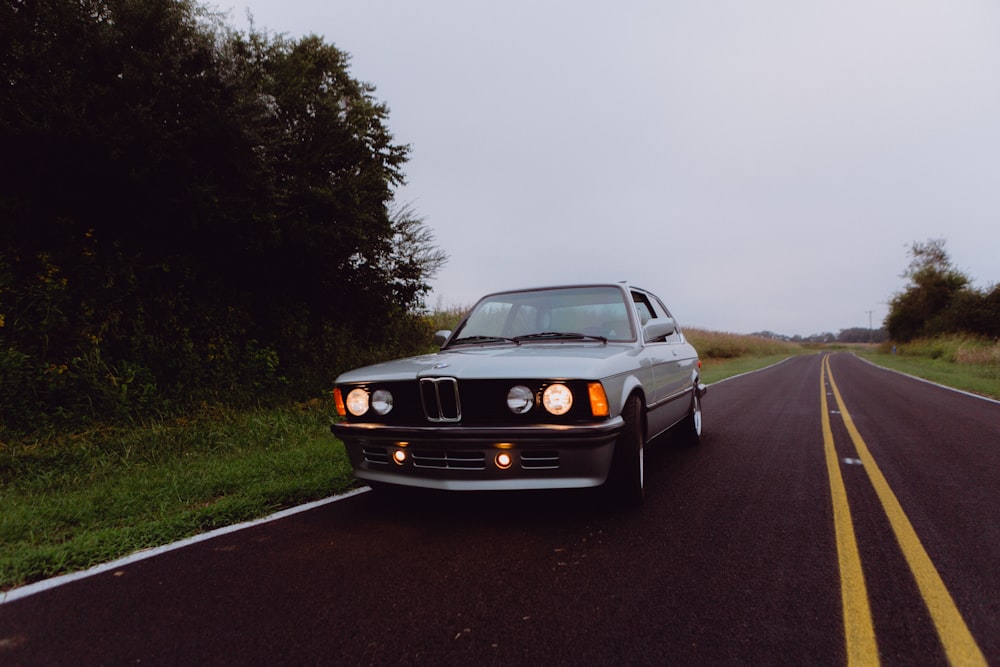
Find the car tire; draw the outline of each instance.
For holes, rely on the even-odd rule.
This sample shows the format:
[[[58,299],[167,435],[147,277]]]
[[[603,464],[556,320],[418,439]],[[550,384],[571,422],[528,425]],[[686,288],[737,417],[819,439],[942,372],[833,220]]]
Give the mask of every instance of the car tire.
[[[679,433],[681,437],[686,444],[694,446],[700,443],[702,431],[702,413],[701,400],[697,388],[693,393],[691,407],[689,414],[682,422],[680,426]]]
[[[621,507],[636,507],[642,502],[644,495],[644,453],[645,435],[642,404],[640,398],[634,394],[626,402],[622,412],[624,427],[615,444],[611,469],[608,482],[608,489],[615,504]]]

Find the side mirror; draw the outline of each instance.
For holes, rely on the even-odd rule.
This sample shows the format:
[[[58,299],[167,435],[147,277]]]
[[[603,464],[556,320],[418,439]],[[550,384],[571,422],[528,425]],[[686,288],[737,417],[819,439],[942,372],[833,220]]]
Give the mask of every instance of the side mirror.
[[[442,347],[447,341],[450,337],[452,332],[449,330],[438,330],[434,335],[434,342],[438,347]]]
[[[645,339],[648,342],[661,340],[677,332],[677,326],[675,320],[671,318],[658,318],[650,320],[644,327]]]

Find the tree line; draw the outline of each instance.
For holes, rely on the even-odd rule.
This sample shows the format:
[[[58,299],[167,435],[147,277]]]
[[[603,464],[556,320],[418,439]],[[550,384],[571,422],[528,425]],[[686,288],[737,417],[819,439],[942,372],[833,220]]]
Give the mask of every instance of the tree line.
[[[768,331],[755,332],[749,335],[775,340],[794,343],[824,344],[829,343],[881,343],[888,340],[888,333],[883,326],[877,329],[858,327],[842,329],[837,333],[829,332],[816,333],[805,336],[796,334],[791,336]]]
[[[239,404],[314,395],[328,387],[339,370],[390,354],[417,351],[427,340],[421,316],[430,281],[447,258],[416,211],[393,200],[410,152],[388,131],[388,107],[376,99],[374,87],[350,77],[348,55],[315,35],[295,39],[227,26],[225,17],[189,0],[0,0],[0,144],[4,151],[0,175],[0,427],[21,428],[89,419],[131,418],[209,400]]]
[[[985,289],[974,288],[970,277],[955,268],[945,247],[946,241],[940,238],[912,244],[909,249],[910,264],[901,276],[909,280],[906,287],[892,297],[885,325],[892,340],[902,342],[948,334],[966,334],[994,339],[1000,338],[1000,283]]]

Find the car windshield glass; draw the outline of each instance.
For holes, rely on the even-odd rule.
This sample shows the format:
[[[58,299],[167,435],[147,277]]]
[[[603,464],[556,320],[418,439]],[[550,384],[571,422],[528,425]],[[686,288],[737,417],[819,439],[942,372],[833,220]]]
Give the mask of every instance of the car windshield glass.
[[[489,340],[523,342],[564,341],[568,339],[592,339],[602,341],[635,341],[635,333],[628,312],[629,303],[625,299],[623,291],[613,286],[562,288],[505,293],[488,296],[479,302],[455,334],[451,344],[483,343]]]

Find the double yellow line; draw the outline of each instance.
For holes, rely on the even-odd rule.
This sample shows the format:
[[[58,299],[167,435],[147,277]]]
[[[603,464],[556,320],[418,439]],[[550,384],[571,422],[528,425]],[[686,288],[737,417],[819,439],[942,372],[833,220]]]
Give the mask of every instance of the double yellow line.
[[[986,660],[971,634],[935,567],[923,547],[912,525],[878,467],[847,410],[830,370],[828,354],[821,363],[821,410],[826,463],[830,481],[840,576],[848,665],[879,665],[878,650],[861,562],[831,426],[827,389],[828,382],[845,426],[884,510],[932,619],[948,660],[953,665],[987,665]]]

